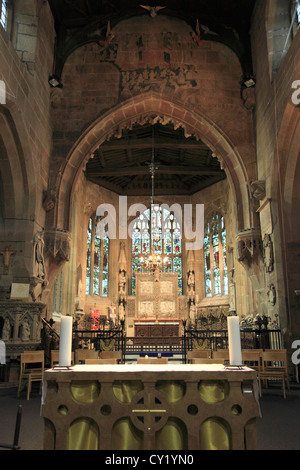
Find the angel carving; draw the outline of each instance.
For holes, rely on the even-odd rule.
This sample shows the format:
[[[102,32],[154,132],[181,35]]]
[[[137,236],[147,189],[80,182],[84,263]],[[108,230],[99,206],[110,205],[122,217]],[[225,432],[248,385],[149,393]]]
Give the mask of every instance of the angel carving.
[[[157,6],[153,7],[146,5],[140,5],[140,7],[145,9],[149,11],[152,18],[155,18],[157,15],[158,11],[165,8],[165,6]]]
[[[191,32],[191,35],[193,40],[198,47],[200,47],[204,44],[204,40],[201,37],[202,35],[200,31],[200,28],[198,19],[197,18],[196,23],[195,31]]]
[[[98,43],[103,49],[103,50],[107,49],[107,48],[110,44],[114,38],[115,37],[113,33],[111,32],[110,21],[108,21],[107,27],[106,36],[104,41],[99,41]]]

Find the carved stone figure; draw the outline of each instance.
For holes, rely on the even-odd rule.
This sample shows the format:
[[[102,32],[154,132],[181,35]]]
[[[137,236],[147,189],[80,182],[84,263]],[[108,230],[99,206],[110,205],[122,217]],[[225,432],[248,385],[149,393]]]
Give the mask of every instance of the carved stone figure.
[[[4,324],[2,332],[2,340],[4,341],[8,341],[10,338],[11,327],[9,319],[10,318],[6,318],[4,322]]]
[[[33,270],[34,276],[39,279],[45,279],[45,273],[44,252],[44,241],[43,232],[37,232],[34,238],[34,251]]]
[[[30,326],[27,319],[25,319],[22,324],[22,330],[21,337],[22,341],[28,341],[30,338]]]
[[[267,294],[269,303],[273,306],[276,304],[276,289],[273,283],[269,287]]]
[[[266,272],[269,273],[273,271],[274,260],[273,251],[273,245],[270,234],[266,234],[264,237],[263,244],[263,248],[264,264]]]

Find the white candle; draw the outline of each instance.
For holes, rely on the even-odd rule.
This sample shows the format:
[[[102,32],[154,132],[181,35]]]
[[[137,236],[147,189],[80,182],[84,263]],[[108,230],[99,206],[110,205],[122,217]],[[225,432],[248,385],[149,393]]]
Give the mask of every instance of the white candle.
[[[59,366],[63,367],[67,367],[71,366],[72,341],[72,330],[73,318],[70,316],[62,316],[61,319],[60,337],[59,358]]]
[[[229,353],[229,357],[230,365],[234,366],[238,366],[242,365],[241,341],[240,334],[239,317],[235,316],[227,316],[228,331]]]

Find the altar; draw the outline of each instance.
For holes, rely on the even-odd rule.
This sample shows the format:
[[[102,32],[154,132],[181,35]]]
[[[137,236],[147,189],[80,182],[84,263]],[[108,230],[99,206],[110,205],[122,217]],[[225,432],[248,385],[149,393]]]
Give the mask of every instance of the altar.
[[[217,364],[204,365],[192,364],[165,365],[123,364],[119,365],[78,365],[68,368],[56,368],[45,371],[42,410],[45,425],[44,430],[44,449],[71,450],[198,450],[245,450],[256,449],[256,419],[259,415],[259,409],[256,372],[248,367],[232,368]]]

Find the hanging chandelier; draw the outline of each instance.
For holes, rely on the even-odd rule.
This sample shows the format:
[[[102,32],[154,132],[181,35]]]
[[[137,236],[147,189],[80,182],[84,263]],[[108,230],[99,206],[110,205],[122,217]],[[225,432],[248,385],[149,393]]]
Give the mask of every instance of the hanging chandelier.
[[[152,128],[152,149],[151,162],[147,162],[151,176],[151,193],[150,216],[150,226],[153,231],[153,225],[154,213],[159,210],[159,205],[155,204],[154,201],[155,175],[156,170],[159,168],[159,163],[155,162],[154,147],[154,128]],[[155,252],[154,244],[154,240],[152,238],[151,247],[151,252],[149,256],[145,258],[141,257],[141,263],[145,269],[153,272],[154,274],[157,270],[161,270],[163,266],[168,263],[168,257],[163,257]]]

